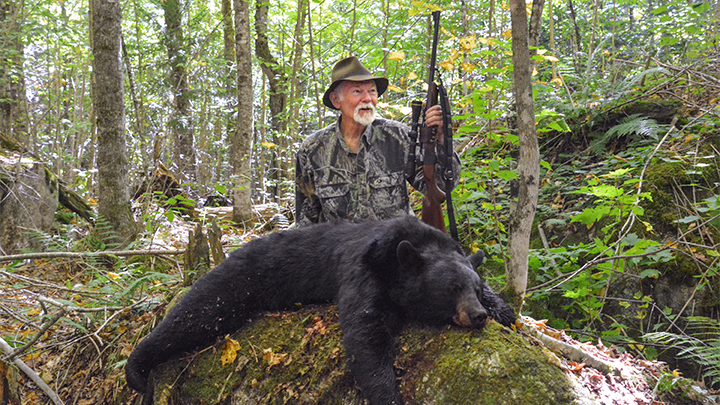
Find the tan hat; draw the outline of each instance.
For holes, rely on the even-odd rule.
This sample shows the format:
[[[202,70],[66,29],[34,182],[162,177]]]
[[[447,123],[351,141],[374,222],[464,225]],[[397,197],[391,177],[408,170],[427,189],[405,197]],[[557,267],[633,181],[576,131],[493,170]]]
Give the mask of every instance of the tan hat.
[[[377,88],[378,96],[381,96],[386,90],[388,86],[388,79],[372,75],[369,70],[364,67],[356,57],[352,56],[341,60],[335,64],[331,74],[331,84],[324,94],[323,99],[324,105],[333,110],[339,110],[332,103],[330,99],[330,95],[341,82],[346,80],[353,81],[363,81],[374,80]]]

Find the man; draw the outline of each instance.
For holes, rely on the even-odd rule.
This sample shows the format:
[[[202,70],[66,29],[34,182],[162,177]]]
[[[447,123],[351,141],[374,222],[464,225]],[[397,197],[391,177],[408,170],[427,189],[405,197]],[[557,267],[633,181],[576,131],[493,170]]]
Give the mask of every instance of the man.
[[[331,83],[322,100],[326,106],[340,112],[340,116],[336,122],[308,136],[301,145],[297,155],[296,172],[296,224],[300,226],[341,218],[354,221],[387,219],[412,214],[409,202],[406,181],[422,193],[426,189],[422,174],[422,164],[417,164],[415,177],[406,179],[404,171],[410,150],[409,127],[399,122],[374,117],[378,99],[388,87],[388,79],[371,74],[354,56],[339,61],[334,67],[331,76]],[[442,110],[438,105],[427,110],[425,121],[428,126],[438,126],[438,139],[442,139]],[[454,184],[458,183],[460,169],[459,156],[455,154],[453,161]],[[436,177],[442,189],[442,168],[437,166]],[[438,148],[438,162],[444,162],[444,148]]]

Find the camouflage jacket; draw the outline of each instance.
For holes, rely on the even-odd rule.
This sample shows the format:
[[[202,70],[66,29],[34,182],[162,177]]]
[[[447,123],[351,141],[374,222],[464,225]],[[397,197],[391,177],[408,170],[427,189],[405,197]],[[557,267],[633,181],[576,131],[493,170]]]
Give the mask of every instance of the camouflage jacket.
[[[300,226],[341,218],[355,221],[388,219],[394,217],[413,214],[410,207],[406,180],[414,188],[422,192],[426,189],[422,173],[422,163],[416,164],[415,178],[407,179],[403,170],[408,159],[410,141],[408,134],[410,128],[400,122],[377,118],[362,134],[357,154],[351,151],[342,137],[340,130],[340,120],[308,136],[301,145],[297,155],[296,170],[296,224]],[[458,182],[460,167],[459,157],[456,153],[453,160],[454,186]],[[439,164],[436,168],[436,177],[439,187],[443,187],[442,170]],[[438,148],[438,162],[444,162],[443,148]]]

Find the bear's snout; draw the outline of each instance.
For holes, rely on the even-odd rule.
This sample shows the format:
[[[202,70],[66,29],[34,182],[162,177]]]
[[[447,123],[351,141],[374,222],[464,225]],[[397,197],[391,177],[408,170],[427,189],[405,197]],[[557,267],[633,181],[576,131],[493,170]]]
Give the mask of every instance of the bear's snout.
[[[460,301],[457,306],[457,314],[453,317],[453,321],[459,326],[469,328],[480,329],[485,326],[487,319],[487,313],[480,303],[476,301],[475,303],[469,304],[464,301]]]

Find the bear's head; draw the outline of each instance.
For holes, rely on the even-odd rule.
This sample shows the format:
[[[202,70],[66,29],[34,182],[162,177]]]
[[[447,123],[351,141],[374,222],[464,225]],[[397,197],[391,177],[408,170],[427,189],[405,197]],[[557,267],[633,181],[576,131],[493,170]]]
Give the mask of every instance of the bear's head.
[[[404,240],[397,245],[396,255],[399,264],[400,286],[390,295],[404,311],[408,318],[425,324],[443,325],[453,323],[461,327],[474,328],[484,328],[489,313],[482,305],[483,281],[478,275],[475,269],[482,263],[484,256],[482,250],[467,258],[458,250],[436,249],[418,249],[410,241]]]
[[[464,254],[460,245],[446,234],[423,223],[415,217],[409,216],[388,221],[384,231],[375,237],[365,250],[362,256],[365,268],[375,273],[379,284],[386,289],[384,294],[393,306],[400,309],[405,318],[425,324],[445,325],[453,323],[463,327],[482,328],[493,309],[482,306],[484,292],[488,289],[475,269],[483,263],[484,255],[482,251],[468,257]]]

